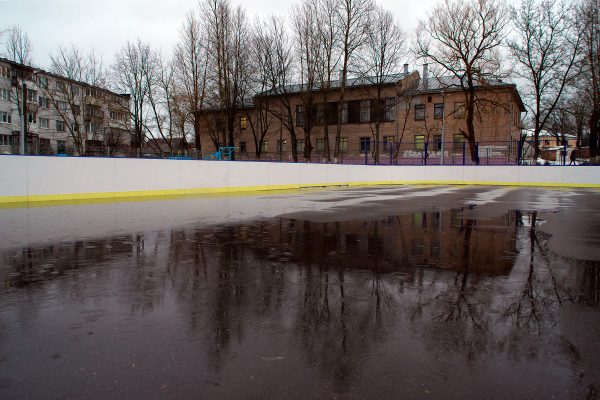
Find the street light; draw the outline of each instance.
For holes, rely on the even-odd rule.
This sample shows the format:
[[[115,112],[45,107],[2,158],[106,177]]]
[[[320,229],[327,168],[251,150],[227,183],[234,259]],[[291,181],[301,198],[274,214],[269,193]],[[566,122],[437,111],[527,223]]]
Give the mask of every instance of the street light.
[[[26,124],[27,110],[27,93],[26,80],[32,76],[37,74],[41,71],[38,69],[34,69],[29,67],[21,66],[20,72],[21,82],[21,124],[19,146],[19,155],[26,155],[27,122]],[[15,79],[15,86],[18,84]]]

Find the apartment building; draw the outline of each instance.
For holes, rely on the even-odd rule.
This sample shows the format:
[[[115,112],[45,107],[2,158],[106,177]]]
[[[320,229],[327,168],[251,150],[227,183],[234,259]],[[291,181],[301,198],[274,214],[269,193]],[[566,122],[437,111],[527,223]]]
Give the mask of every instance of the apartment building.
[[[129,94],[116,94],[108,90],[53,74],[36,68],[0,58],[0,154],[19,154],[22,131],[26,131],[25,154],[110,155],[127,153],[130,141],[129,128]],[[22,115],[25,115],[23,127]]]
[[[341,133],[338,145],[340,159],[361,158],[378,146],[381,156],[420,158],[426,149],[429,156],[440,155],[443,147],[446,158],[463,151],[467,129],[465,118],[465,97],[458,79],[450,77],[430,77],[426,64],[421,72],[409,70],[406,63],[403,72],[389,76],[377,85],[371,78],[349,79],[341,109]],[[281,122],[287,106],[292,112],[298,157],[301,161],[306,144],[305,132],[309,126],[311,134],[312,160],[319,160],[324,156],[328,147],[333,158],[335,146],[340,93],[339,82],[334,82],[330,90],[325,92],[316,88],[310,97],[311,105],[306,105],[306,93],[300,85],[288,87],[276,92],[266,92],[255,96],[252,105],[239,109],[235,121],[235,142],[239,159],[271,159],[292,160],[292,143],[288,127]],[[522,131],[521,116],[526,109],[515,85],[497,80],[478,85],[476,92],[475,132],[481,151],[493,151],[505,155],[515,151]],[[225,144],[226,123],[221,110],[202,111],[203,126],[202,145],[205,153]]]

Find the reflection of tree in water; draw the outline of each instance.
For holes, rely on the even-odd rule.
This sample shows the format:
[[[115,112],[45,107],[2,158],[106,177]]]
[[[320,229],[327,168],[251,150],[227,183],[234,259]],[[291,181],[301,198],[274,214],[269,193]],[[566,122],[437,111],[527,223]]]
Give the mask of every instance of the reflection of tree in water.
[[[401,323],[413,330],[429,350],[462,353],[472,358],[485,351],[504,351],[504,343],[518,341],[518,336],[531,331],[542,334],[540,327],[552,327],[561,302],[575,301],[597,307],[599,303],[598,263],[573,264],[572,260],[559,260],[546,249],[547,236],[538,231],[539,217],[536,213],[512,213],[499,219],[475,220],[464,215],[469,210],[433,211],[378,220],[318,223],[285,219],[214,228],[188,228],[87,241],[76,241],[3,252],[5,284],[9,286],[21,286],[48,280],[74,270],[70,280],[79,280],[80,284],[64,285],[62,296],[84,296],[85,270],[91,266],[118,261],[126,266],[121,286],[125,288],[120,301],[130,306],[132,314],[150,312],[162,302],[166,293],[173,292],[190,340],[198,340],[213,366],[219,369],[227,359],[233,343],[243,344],[246,336],[252,329],[284,326],[282,320],[292,321],[292,340],[297,341],[309,361],[341,384],[356,378],[363,358]],[[19,275],[11,276],[6,272],[17,271]]]

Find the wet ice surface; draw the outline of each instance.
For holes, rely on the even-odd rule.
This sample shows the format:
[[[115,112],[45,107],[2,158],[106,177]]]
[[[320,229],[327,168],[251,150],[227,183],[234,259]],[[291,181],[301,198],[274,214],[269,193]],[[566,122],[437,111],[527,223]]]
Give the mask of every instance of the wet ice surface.
[[[600,386],[600,191],[466,187],[383,187],[379,188],[312,191],[256,196],[187,198],[172,200],[11,209],[0,210],[0,399],[26,399],[278,398],[527,399],[597,399]]]

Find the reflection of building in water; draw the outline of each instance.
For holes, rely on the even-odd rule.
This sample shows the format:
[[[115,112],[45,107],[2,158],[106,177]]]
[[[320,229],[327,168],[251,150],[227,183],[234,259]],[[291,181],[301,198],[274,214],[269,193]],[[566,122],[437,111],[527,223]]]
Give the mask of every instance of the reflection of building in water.
[[[65,271],[73,270],[107,260],[119,255],[130,255],[133,250],[133,242],[129,236],[117,236],[108,238],[89,240],[79,240],[70,242],[54,243],[36,246],[34,245],[18,249],[7,250],[2,253],[0,261],[1,265],[9,267],[0,269],[0,278],[5,286],[21,286],[45,280],[51,277],[62,275]]]
[[[458,210],[445,212],[434,211],[415,213],[411,215],[391,217],[381,220],[358,222],[313,223],[304,221],[282,220],[278,226],[270,226],[266,240],[276,246],[280,246],[280,251],[290,251],[294,260],[318,264],[322,262],[332,266],[336,264],[344,268],[381,270],[383,272],[397,269],[402,267],[428,265],[454,269],[462,269],[467,265],[472,272],[497,275],[510,273],[515,253],[516,218],[513,212],[499,218],[475,221],[464,216],[467,210]]]

